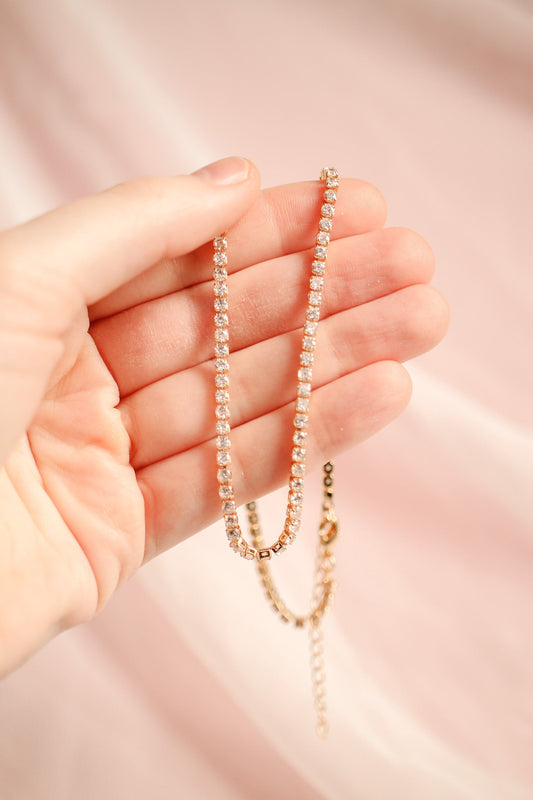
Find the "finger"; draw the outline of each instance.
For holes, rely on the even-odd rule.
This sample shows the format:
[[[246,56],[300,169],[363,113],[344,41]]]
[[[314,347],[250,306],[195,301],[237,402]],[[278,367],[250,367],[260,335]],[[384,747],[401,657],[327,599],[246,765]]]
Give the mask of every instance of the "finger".
[[[316,236],[316,225],[324,188],[319,181],[277,187],[261,192],[252,206],[231,230],[231,262],[227,270],[234,272],[256,263],[271,260],[312,247]],[[91,309],[91,319],[95,320],[210,279],[211,275],[211,253],[209,244],[181,257],[162,260],[147,271],[102,300]],[[361,180],[344,179],[339,190],[332,240],[367,232],[382,227],[385,221],[386,209],[384,198],[375,187]]]
[[[107,365],[118,384],[122,397],[175,372],[190,368],[213,356],[213,303],[211,282],[199,285],[128,310],[94,324],[91,332]],[[412,284],[429,280],[433,271],[433,253],[419,234],[403,229],[386,229],[336,241],[330,245],[322,308],[322,318]],[[307,297],[308,275],[311,256],[309,252],[290,255],[240,271],[229,278],[230,332],[232,352],[260,341],[301,327]]]
[[[54,369],[63,355],[66,335],[86,304],[93,302],[164,257],[174,257],[210,239],[217,231],[233,224],[252,202],[258,190],[258,172],[252,164],[242,159],[224,159],[192,176],[133,181],[58,209],[0,235],[0,350],[3,354],[0,370],[0,392],[4,400],[4,428],[0,441],[0,461],[31,421]]]
[[[397,362],[379,362],[334,381],[313,393],[307,450],[309,470],[375,433],[399,415],[409,401],[411,385],[407,372]],[[211,523],[220,515],[214,441],[209,441],[183,453],[144,468],[137,473],[139,484],[144,496],[146,513],[146,542],[145,559],[150,558]],[[292,403],[234,429],[232,433],[232,461],[233,483],[238,504],[242,504],[273,490],[288,481],[292,444],[292,422],[294,411]]]
[[[228,158],[208,166],[193,175],[133,180],[57,209],[4,233],[0,239],[0,250],[14,269],[38,277],[40,281],[69,279],[80,289],[85,304],[91,304],[163,258],[174,258],[199,247],[223,229],[234,224],[253,201],[258,191],[259,178],[257,170],[251,162],[240,158]]]
[[[444,335],[448,321],[448,310],[445,302],[437,291],[425,285],[417,285],[332,316],[321,322],[318,330],[313,381],[315,389],[372,363],[388,360],[405,361],[431,349]],[[132,464],[137,469],[193,447],[213,436],[215,414],[214,393],[214,369],[211,361],[160,380],[130,395],[119,406],[130,439]],[[302,329],[271,338],[230,355],[231,424],[237,426],[270,412],[294,399]]]

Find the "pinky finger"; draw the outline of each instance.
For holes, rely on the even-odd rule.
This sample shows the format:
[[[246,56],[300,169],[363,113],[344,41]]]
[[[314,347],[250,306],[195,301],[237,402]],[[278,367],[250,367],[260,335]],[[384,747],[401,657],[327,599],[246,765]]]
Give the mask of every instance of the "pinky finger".
[[[387,425],[403,411],[410,399],[411,389],[410,377],[403,366],[393,361],[380,361],[344,376],[314,391],[311,406],[307,453],[308,470],[312,470],[341,452],[369,437]],[[139,470],[137,477],[145,499],[146,517],[146,560],[171,547],[214,521],[220,514],[214,441],[209,441],[180,454],[168,458]],[[232,432],[232,464],[233,482],[237,503],[241,505],[274,490],[288,481],[292,444],[292,421],[294,414],[294,402],[235,428]]]

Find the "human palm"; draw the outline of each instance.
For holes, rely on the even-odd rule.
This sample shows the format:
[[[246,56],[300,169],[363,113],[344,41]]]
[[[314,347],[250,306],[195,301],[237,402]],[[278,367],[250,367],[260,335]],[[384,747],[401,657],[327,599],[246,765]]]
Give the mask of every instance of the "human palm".
[[[188,206],[174,226],[192,230],[146,239],[145,222],[124,241],[115,261],[112,252],[118,245],[108,224],[101,251],[86,259],[81,278],[50,281],[24,289],[22,307],[25,326],[7,326],[6,335],[16,373],[20,415],[28,420],[18,431],[14,422],[9,452],[0,476],[1,531],[0,638],[10,644],[0,666],[8,670],[44,639],[62,628],[93,617],[120,583],[149,558],[209,524],[218,514],[213,422],[212,311],[210,237],[229,225],[230,360],[234,481],[238,502],[245,502],[276,487],[286,479],[290,458],[289,438],[308,271],[321,193],[317,182],[281,187],[260,193],[250,187],[241,198]],[[385,205],[376,190],[361,181],[344,180],[340,188],[317,343],[308,458],[311,467],[372,434],[396,416],[409,400],[410,383],[401,363],[434,345],[445,331],[446,307],[439,295],[426,285],[433,269],[431,250],[417,234],[400,229],[382,229]],[[23,394],[25,369],[31,374]],[[44,305],[43,315],[28,313]]]

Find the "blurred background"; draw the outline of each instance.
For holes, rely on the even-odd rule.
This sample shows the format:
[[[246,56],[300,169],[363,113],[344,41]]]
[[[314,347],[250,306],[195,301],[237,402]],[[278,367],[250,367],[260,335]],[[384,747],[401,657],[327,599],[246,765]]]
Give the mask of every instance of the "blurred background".
[[[4,228],[73,198],[138,175],[186,173],[224,155],[243,154],[257,163],[265,186],[315,178],[324,164],[376,184],[388,200],[390,224],[414,228],[429,240],[438,259],[435,283],[451,305],[452,321],[447,339],[433,352],[410,364],[415,391],[408,411],[385,431],[338,459],[336,471],[342,536],[337,548],[340,589],[326,626],[331,735],[327,743],[315,739],[305,639],[278,624],[257,586],[254,574],[228,555],[221,526],[214,526],[144,568],[91,624],[65,633],[0,685],[0,796],[3,800],[142,799],[286,800],[525,800],[533,797],[533,454],[532,433],[533,6],[525,0],[225,0],[91,0],[0,0],[0,225]],[[306,495],[309,533],[275,569],[279,584],[294,604],[306,605],[311,583],[318,474]],[[262,503],[262,518],[275,526],[282,520],[285,494],[276,492]]]

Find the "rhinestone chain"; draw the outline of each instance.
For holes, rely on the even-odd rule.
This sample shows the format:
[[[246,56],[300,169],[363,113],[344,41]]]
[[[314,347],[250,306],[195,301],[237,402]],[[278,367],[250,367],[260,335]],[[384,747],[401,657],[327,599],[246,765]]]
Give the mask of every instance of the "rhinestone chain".
[[[321,303],[328,247],[337,197],[339,178],[337,169],[327,168],[322,170],[320,178],[326,184],[311,270],[308,298],[299,363],[297,391],[295,407],[292,456],[286,517],[283,531],[276,541],[269,546],[256,547],[250,545],[243,537],[238,518],[232,479],[231,465],[229,371],[229,334],[227,270],[227,238],[219,235],[214,241],[213,270],[214,283],[215,361],[216,437],[219,492],[227,537],[231,548],[245,559],[262,561],[271,559],[272,555],[281,553],[296,537],[301,523],[306,456],[307,427],[316,336]]]

